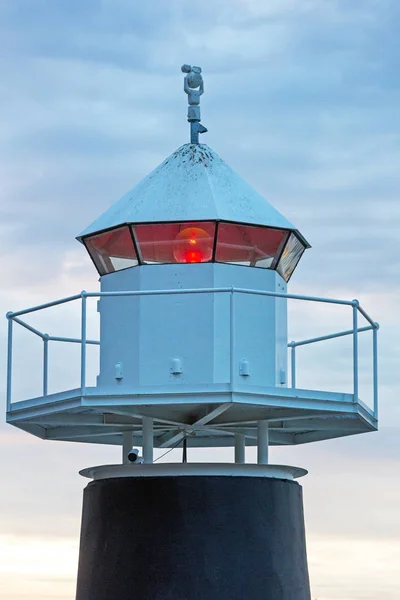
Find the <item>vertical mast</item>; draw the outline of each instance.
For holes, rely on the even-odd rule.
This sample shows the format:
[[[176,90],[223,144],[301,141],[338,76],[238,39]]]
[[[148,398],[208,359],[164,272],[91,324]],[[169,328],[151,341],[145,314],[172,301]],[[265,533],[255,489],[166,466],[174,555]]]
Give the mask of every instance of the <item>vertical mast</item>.
[[[199,134],[207,132],[207,129],[200,123],[201,119],[200,112],[200,98],[204,91],[204,85],[203,78],[201,74],[202,70],[201,67],[184,64],[181,68],[182,72],[186,74],[184,81],[184,90],[188,97],[188,114],[187,119],[190,124],[190,140],[191,144],[199,144]]]

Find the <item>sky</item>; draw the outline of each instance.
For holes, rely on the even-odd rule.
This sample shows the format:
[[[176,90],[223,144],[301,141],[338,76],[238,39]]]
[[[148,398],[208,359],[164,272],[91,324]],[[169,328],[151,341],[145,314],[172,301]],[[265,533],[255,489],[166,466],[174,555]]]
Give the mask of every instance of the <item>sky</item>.
[[[399,351],[400,345],[398,230],[400,225],[399,6],[398,0],[181,0],[134,2],[127,0],[0,0],[0,251],[0,309],[2,313],[99,287],[93,265],[75,236],[188,138],[181,68],[182,63],[202,65],[206,91],[201,101],[203,122],[210,131],[202,138],[297,227],[311,243],[290,283],[289,292],[359,300],[380,326],[380,432],[292,448],[271,448],[271,462],[302,466],[310,472],[303,480],[308,555],[313,600],[397,600],[400,595],[400,485],[398,476],[400,465]],[[74,599],[83,480],[77,473],[82,467],[119,461],[119,448],[41,441],[0,421],[0,595],[5,600]],[[351,369],[350,347],[335,342],[299,359],[301,383],[326,389],[349,385]],[[16,389],[22,398],[36,395],[40,380],[40,348],[27,336],[18,338]],[[341,327],[339,313],[292,311],[290,324],[296,334],[332,331]],[[59,351],[52,361],[51,385],[69,386],[74,358]],[[49,313],[49,321],[61,334],[74,331],[76,314],[66,308],[64,313]],[[370,379],[369,347],[361,345],[363,390],[367,395]],[[0,372],[4,382],[6,355],[6,318],[0,323]],[[212,459],[224,460],[232,455],[223,450]],[[209,460],[209,453],[192,453],[193,458]]]

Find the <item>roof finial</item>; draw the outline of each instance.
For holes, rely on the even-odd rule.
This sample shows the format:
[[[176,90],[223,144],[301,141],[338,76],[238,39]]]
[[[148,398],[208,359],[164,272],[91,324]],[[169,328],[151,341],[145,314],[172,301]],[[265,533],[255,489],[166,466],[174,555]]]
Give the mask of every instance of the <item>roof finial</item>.
[[[207,130],[204,126],[200,124],[200,97],[204,92],[204,86],[201,67],[184,64],[181,68],[181,72],[186,73],[184,80],[184,90],[188,96],[188,122],[190,123],[191,131],[191,144],[199,144],[199,134],[207,132]]]

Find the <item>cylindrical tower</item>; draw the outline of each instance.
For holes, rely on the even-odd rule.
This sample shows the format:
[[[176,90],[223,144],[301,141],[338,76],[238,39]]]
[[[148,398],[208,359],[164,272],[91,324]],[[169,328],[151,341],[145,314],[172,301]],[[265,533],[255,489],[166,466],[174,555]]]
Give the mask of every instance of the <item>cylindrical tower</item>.
[[[91,473],[97,477],[85,489],[77,593],[76,600],[104,600],[134,598],[142,600],[166,600],[180,598],[195,600],[229,600],[247,598],[254,600],[310,600],[306,555],[301,486],[291,478],[297,474],[295,469],[276,469],[254,465],[255,469],[186,464],[178,469],[162,465],[151,465],[138,476],[122,467]]]

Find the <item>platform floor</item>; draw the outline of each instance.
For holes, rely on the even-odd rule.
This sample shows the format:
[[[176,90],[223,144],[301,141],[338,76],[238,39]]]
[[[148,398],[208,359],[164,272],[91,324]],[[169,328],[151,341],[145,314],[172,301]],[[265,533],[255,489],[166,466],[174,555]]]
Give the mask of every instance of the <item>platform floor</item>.
[[[154,446],[159,448],[170,447],[186,436],[188,447],[221,447],[232,446],[235,434],[240,433],[246,435],[246,446],[257,445],[257,423],[262,420],[269,420],[269,445],[293,445],[378,430],[377,423],[372,410],[351,394],[289,388],[236,386],[233,392],[228,385],[217,385],[187,389],[181,385],[174,388],[125,389],[116,394],[115,389],[109,392],[103,388],[87,387],[82,395],[80,388],[13,403],[7,415],[7,422],[43,439],[121,445],[123,431],[133,431],[133,444],[141,446],[142,437],[142,417],[154,418]]]

